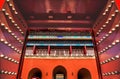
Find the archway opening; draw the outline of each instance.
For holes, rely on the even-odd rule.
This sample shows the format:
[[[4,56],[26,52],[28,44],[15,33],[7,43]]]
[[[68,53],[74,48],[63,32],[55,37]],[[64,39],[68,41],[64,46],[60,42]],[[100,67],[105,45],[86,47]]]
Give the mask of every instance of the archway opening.
[[[67,74],[66,69],[62,66],[58,66],[54,68],[53,73],[53,79],[67,79]]]
[[[88,69],[84,68],[83,68],[79,70],[78,73],[78,79],[92,79],[91,76],[91,75]]]
[[[33,68],[29,73],[28,75],[28,79],[42,79],[42,74],[41,70],[40,70],[37,68]]]

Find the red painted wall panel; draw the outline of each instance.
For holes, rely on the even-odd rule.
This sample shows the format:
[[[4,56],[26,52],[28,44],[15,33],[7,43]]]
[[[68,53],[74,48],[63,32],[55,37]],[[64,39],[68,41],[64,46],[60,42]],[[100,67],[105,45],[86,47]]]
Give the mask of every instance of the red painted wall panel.
[[[22,71],[22,79],[27,79],[28,74],[32,68],[39,68],[41,71],[43,75],[42,74],[42,79],[52,79],[52,74],[53,70],[55,67],[60,65],[66,68],[67,72],[67,76],[68,74],[67,78],[70,79],[77,79],[77,75],[79,70],[82,68],[87,68],[90,72],[92,76],[92,79],[98,79],[98,74],[96,66],[96,62],[95,59],[49,59],[35,58],[31,59],[33,58],[26,58],[24,62],[24,63]],[[48,73],[48,75],[45,74]],[[72,74],[73,72],[73,76]]]
[[[16,64],[13,62],[11,62],[2,58],[0,58],[0,63],[2,63],[0,69],[9,71],[16,72],[18,68],[18,64]]]
[[[120,75],[112,75],[110,76],[104,76],[103,79],[120,79]]]
[[[5,1],[6,0],[0,0],[0,10],[1,10],[3,5]]]
[[[120,0],[116,0],[116,3],[120,11]]]
[[[114,61],[112,61],[108,63],[101,65],[102,69],[102,71],[103,73],[116,71],[116,70],[120,71],[120,67],[119,69],[120,63],[120,59]],[[109,67],[108,68],[108,66],[109,66]]]
[[[0,74],[0,79],[16,79],[16,76],[12,75],[10,75]]]

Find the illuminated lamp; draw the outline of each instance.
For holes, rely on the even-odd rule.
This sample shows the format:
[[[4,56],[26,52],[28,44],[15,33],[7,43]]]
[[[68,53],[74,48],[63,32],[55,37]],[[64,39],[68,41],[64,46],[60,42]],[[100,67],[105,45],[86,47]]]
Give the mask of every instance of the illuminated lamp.
[[[119,73],[117,72],[119,71],[114,71],[115,74]]]
[[[108,7],[111,7],[111,4],[109,4]]]
[[[110,20],[112,20],[112,18],[107,19]]]
[[[17,50],[17,48],[13,49],[16,50]]]
[[[112,0],[111,3],[114,3],[116,1]]]
[[[6,11],[7,10],[3,8],[2,11]]]
[[[7,71],[3,72],[6,74],[9,72]]]
[[[100,40],[103,41],[103,39]]]
[[[105,74],[108,75],[108,73]]]
[[[115,10],[115,12],[119,12],[119,10]]]
[[[112,73],[108,72],[109,75],[112,75],[110,74]]]
[[[103,13],[103,15],[106,15],[106,13]]]
[[[110,15],[113,16],[115,16],[115,14]]]
[[[13,31],[9,30],[7,31],[10,33]]]
[[[105,61],[103,61],[103,64],[105,64]]]
[[[5,56],[4,58],[7,59],[9,57]]]
[[[119,27],[119,24],[118,24],[116,25],[115,26],[115,27]]]
[[[108,61],[109,60],[105,60],[106,64]]]
[[[5,27],[6,31],[8,28],[9,27]]]
[[[19,29],[20,32],[23,30]]]
[[[107,12],[108,10],[109,9],[104,10]]]
[[[12,19],[12,23],[15,23],[14,19],[13,21]]]
[[[14,73],[14,75],[17,75],[17,73]]]
[[[9,3],[9,6],[13,6],[13,4]]]
[[[13,58],[8,58],[8,60],[11,60]]]
[[[108,48],[109,46],[109,48],[113,46],[109,45]]]
[[[14,75],[14,72],[10,73],[13,75]]]
[[[19,50],[16,51],[19,52]]]
[[[17,14],[19,13],[15,11],[15,14]]]
[[[18,52],[21,54],[21,51]]]
[[[13,24],[16,26],[17,26],[17,24]]]
[[[11,46],[12,49],[16,47],[12,46]]]
[[[103,73],[102,75],[104,76],[106,74]]]
[[[97,36],[99,33],[100,32],[97,32]]]
[[[0,56],[1,58],[5,56],[3,55],[2,53]]]
[[[112,31],[115,31],[115,28],[112,28]]]
[[[104,28],[101,27],[100,29],[102,30]]]
[[[12,33],[10,34],[14,35],[16,34]]]
[[[105,39],[107,37],[102,37]]]
[[[1,73],[4,73],[4,70],[2,70]]]
[[[110,21],[106,21],[106,24],[110,23],[108,22]]]
[[[5,15],[9,15],[10,14],[6,12]]]
[[[110,59],[115,60],[115,58],[113,57]]]
[[[115,56],[116,58],[120,58],[120,56],[118,55]]]
[[[103,49],[104,52],[106,49]]]
[[[113,31],[109,31],[109,34],[113,33],[111,32]]]
[[[101,32],[101,30],[97,31],[100,32]]]
[[[116,73],[112,72],[110,73],[113,75]]]
[[[20,32],[23,34],[24,34],[24,32]]]
[[[103,64],[103,62],[99,63],[102,64]]]
[[[111,61],[111,59],[108,59],[108,61]]]
[[[16,38],[17,38],[17,36],[13,36]]]
[[[18,29],[21,27],[17,26]]]
[[[113,42],[112,45],[115,45],[117,43]]]
[[[6,41],[3,42],[6,44],[8,44],[8,42]]]
[[[17,40],[20,40],[18,37]]]
[[[108,48],[109,47],[104,48],[107,50]]]
[[[11,44],[8,44],[8,46],[11,46]]]
[[[15,10],[14,6],[13,8],[12,6],[12,10]]]
[[[11,72],[8,72],[8,74],[11,74]]]
[[[15,59],[10,60],[13,62],[14,60]]]
[[[6,24],[2,23],[1,22],[1,26],[4,26]]]
[[[8,2],[11,0],[6,0]]]
[[[4,39],[1,39],[1,41],[4,41]]]
[[[120,42],[120,40],[116,40],[115,42],[117,43]]]
[[[11,19],[13,18],[9,16],[9,19]]]
[[[106,25],[103,25],[103,27],[106,27]]]
[[[105,35],[106,37],[110,35],[108,34]]]

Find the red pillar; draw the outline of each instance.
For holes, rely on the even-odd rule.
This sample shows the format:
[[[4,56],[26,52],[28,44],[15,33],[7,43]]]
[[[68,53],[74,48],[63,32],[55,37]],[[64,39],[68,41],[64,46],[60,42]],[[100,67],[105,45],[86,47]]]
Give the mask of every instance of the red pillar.
[[[72,53],[72,46],[70,46],[69,53],[70,57]]]
[[[86,44],[83,49],[84,53],[85,56],[87,53]]]
[[[36,54],[36,46],[34,44],[33,49],[33,54]]]
[[[50,56],[50,46],[48,44],[48,53]]]

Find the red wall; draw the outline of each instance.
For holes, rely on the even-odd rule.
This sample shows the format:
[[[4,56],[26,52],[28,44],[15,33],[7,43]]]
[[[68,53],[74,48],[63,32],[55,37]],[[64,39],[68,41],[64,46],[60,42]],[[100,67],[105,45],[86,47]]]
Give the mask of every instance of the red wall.
[[[42,74],[42,79],[52,79],[52,73],[55,67],[60,65],[64,67],[66,69],[67,73],[67,78],[70,79],[77,79],[77,76],[78,72],[81,68],[85,68],[89,70],[92,76],[92,79],[98,79],[98,74],[96,66],[96,62],[95,59],[74,59],[76,58],[72,59],[51,59],[47,58],[49,59],[45,58],[47,59],[41,58],[25,58],[25,59],[22,71],[22,79],[27,79],[27,77],[31,69],[35,68],[39,68],[41,70]],[[48,73],[48,75],[45,74]],[[72,74],[73,72],[73,76]]]

